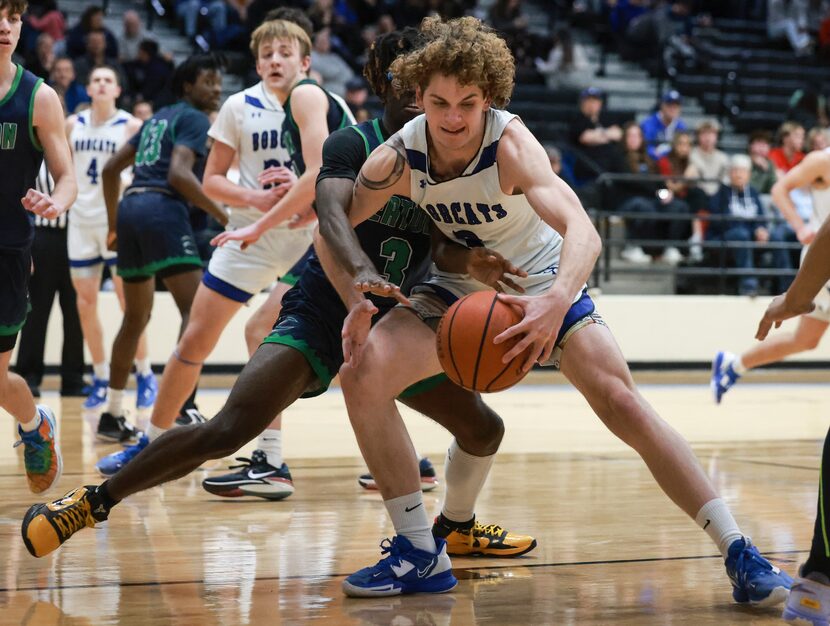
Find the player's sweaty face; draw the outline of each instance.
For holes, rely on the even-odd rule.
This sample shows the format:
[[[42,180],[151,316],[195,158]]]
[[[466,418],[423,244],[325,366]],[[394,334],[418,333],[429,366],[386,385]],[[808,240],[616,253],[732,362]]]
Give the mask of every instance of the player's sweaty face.
[[[299,42],[293,39],[275,39],[263,41],[260,45],[256,63],[256,71],[270,91],[279,92],[286,94],[297,80],[308,70],[310,63],[310,57],[301,55]]]
[[[418,89],[416,93],[416,102],[424,110],[429,127],[430,137],[439,145],[447,149],[462,149],[474,143],[480,143],[484,125],[484,113],[490,106],[480,87],[460,84],[455,77],[437,74],[432,77],[425,90]]]

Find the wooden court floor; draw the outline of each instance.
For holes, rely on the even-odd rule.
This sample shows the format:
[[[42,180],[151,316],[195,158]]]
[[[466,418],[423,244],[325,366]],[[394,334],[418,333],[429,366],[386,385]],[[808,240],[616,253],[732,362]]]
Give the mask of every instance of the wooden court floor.
[[[285,450],[298,492],[283,502],[219,500],[202,491],[200,482],[208,473],[226,467],[228,460],[208,464],[191,476],[125,500],[99,529],[82,531],[55,553],[41,560],[30,557],[20,540],[19,521],[33,499],[22,476],[22,453],[11,447],[15,437],[11,418],[0,417],[0,624],[81,625],[320,624],[410,626],[557,624],[703,625],[779,623],[780,608],[756,611],[734,605],[721,559],[704,533],[669,502],[657,487],[641,461],[605,431],[576,392],[563,385],[527,385],[487,398],[505,419],[507,435],[479,502],[477,518],[536,536],[540,547],[519,560],[454,558],[458,587],[447,595],[365,600],[346,599],[339,589],[344,576],[379,559],[378,542],[393,533],[379,496],[361,491],[355,477],[364,470],[337,389],[291,408],[285,415]],[[775,564],[792,573],[804,558],[812,533],[821,441],[830,423],[830,400],[825,384],[743,384],[730,392],[720,407],[713,406],[705,384],[643,385],[644,396],[692,442],[706,470],[731,506],[739,523]],[[93,441],[94,417],[81,415],[79,400],[44,394],[61,418],[65,473],[51,499],[78,485],[99,482],[92,466],[99,457],[118,448]],[[448,435],[419,416],[406,415],[415,445],[441,468]],[[214,414],[226,396],[226,390],[205,390],[199,399],[205,414]],[[426,495],[427,506],[438,513],[443,487]]]

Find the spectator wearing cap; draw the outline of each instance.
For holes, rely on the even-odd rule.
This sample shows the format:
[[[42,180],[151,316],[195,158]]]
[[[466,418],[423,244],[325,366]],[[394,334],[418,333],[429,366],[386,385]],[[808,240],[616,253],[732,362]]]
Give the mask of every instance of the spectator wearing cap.
[[[609,123],[603,112],[604,94],[599,88],[589,87],[581,92],[579,102],[579,112],[573,120],[570,140],[586,158],[577,158],[574,168],[574,173],[578,180],[593,180],[602,172],[619,172],[625,169],[618,146],[622,136],[622,130],[618,125]]]
[[[722,184],[710,202],[710,212],[713,216],[720,215],[726,219],[712,220],[707,231],[707,238],[711,240],[740,243],[767,243],[770,238],[767,219],[758,193],[750,184],[752,161],[748,156],[739,154],[731,157],[728,184]],[[750,271],[754,269],[754,251],[750,246],[730,248],[729,252],[733,267]],[[739,277],[739,293],[743,295],[753,295],[757,293],[759,286],[758,278],[751,273]]]
[[[344,96],[346,92],[346,85],[355,75],[353,70],[339,55],[332,51],[331,40],[331,28],[323,28],[313,36],[313,48],[311,54],[311,65],[322,76],[326,89],[339,96]]]
[[[769,154],[770,159],[776,167],[777,173],[779,178],[801,162],[805,155],[803,151],[805,136],[805,131],[802,125],[795,122],[787,122],[781,125],[778,131],[780,146],[771,150]]]
[[[675,90],[670,90],[663,94],[659,109],[652,115],[644,120],[641,125],[648,147],[649,156],[654,160],[658,160],[669,152],[675,132],[687,130],[687,124],[682,120],[681,115],[682,98],[679,92]]]
[[[752,161],[752,168],[750,184],[762,195],[768,195],[777,180],[776,168],[769,156],[771,149],[771,134],[765,130],[756,130],[750,134],[748,142],[748,154]]]
[[[694,165],[702,179],[708,179],[708,182],[702,182],[698,184],[708,196],[713,196],[718,190],[721,183],[725,183],[728,179],[730,158],[722,151],[717,148],[720,128],[717,122],[713,120],[705,120],[698,125],[696,130],[697,144],[692,150],[690,156],[690,163]]]

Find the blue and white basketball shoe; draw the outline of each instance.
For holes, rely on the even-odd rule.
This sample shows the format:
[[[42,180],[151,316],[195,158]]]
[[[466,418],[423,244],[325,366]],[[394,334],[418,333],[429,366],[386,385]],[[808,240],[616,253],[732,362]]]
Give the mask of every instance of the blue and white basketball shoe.
[[[111,477],[119,471],[142,451],[150,443],[147,435],[142,433],[139,438],[137,443],[126,447],[122,450],[111,454],[104,457],[98,461],[95,466],[96,470],[104,477]]]
[[[97,409],[101,407],[106,403],[107,397],[108,380],[93,377],[93,381],[90,389],[89,394],[83,404],[83,409]]]
[[[735,372],[732,366],[736,358],[735,354],[723,351],[719,351],[712,362],[711,387],[716,404],[720,404],[722,397],[738,380],[741,376]]]
[[[830,578],[818,572],[809,573],[806,578],[798,578],[793,585],[783,611],[782,617],[786,622],[808,626],[828,626],[830,622]]]
[[[395,536],[392,540],[386,539],[380,544],[384,557],[376,565],[362,569],[346,578],[342,585],[345,594],[354,597],[375,597],[417,593],[442,593],[450,591],[457,585],[457,580],[452,573],[451,562],[446,552],[446,542],[440,538],[434,538],[438,552],[434,554],[414,548],[405,536]]]
[[[158,384],[155,376],[152,372],[147,375],[136,374],[137,391],[136,400],[136,407],[138,410],[149,409],[154,405],[158,391]]]
[[[748,603],[755,606],[773,606],[785,600],[793,583],[793,579],[785,572],[774,566],[762,556],[748,538],[742,538],[735,541],[729,546],[727,558],[725,562],[726,569],[733,586],[733,599],[739,603]]]

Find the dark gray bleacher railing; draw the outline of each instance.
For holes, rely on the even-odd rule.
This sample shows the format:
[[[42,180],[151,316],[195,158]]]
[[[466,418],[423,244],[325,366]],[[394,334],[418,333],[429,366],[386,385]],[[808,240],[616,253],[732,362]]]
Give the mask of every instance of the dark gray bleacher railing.
[[[726,291],[726,283],[729,278],[748,276],[763,278],[794,277],[798,269],[785,269],[758,267],[747,269],[728,267],[732,261],[729,251],[740,248],[773,252],[777,250],[800,250],[803,245],[797,242],[749,242],[714,240],[704,240],[696,244],[704,250],[717,251],[715,266],[693,265],[684,266],[656,265],[627,267],[623,266],[612,267],[613,248],[629,245],[645,247],[674,247],[688,254],[692,244],[689,240],[647,239],[633,239],[611,236],[611,218],[691,222],[701,219],[711,222],[725,221],[736,222],[757,222],[760,218],[771,226],[786,223],[784,217],[764,215],[759,218],[745,218],[729,215],[697,214],[693,213],[683,214],[659,212],[627,212],[591,207],[586,207],[603,241],[603,251],[594,269],[592,280],[594,286],[599,286],[601,276],[606,282],[611,279],[612,271],[625,274],[668,274],[707,277],[717,277],[721,294]],[[610,193],[616,183],[664,183],[668,181],[688,183],[691,187],[701,182],[721,182],[715,179],[652,175],[603,173],[597,179],[602,207],[609,207],[606,194]]]

